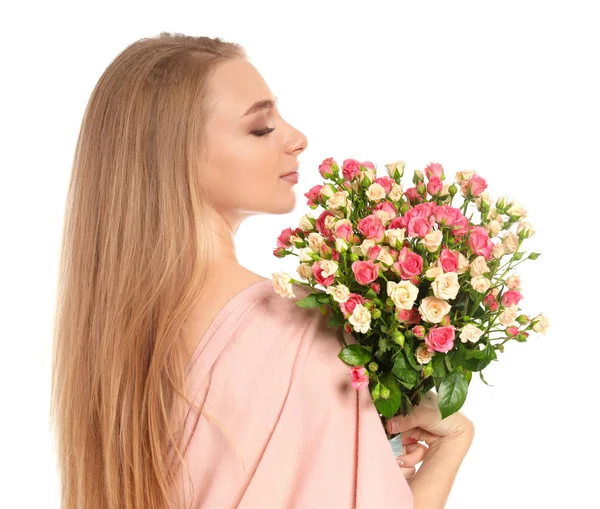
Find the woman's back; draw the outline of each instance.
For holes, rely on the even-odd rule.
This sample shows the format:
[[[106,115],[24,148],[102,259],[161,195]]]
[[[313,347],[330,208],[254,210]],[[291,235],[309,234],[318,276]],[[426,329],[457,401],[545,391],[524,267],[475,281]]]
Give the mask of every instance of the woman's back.
[[[246,509],[291,508],[303,509],[322,508],[389,508],[408,509],[413,507],[413,498],[406,480],[401,474],[368,391],[357,391],[351,386],[350,369],[337,356],[341,348],[338,331],[327,327],[328,316],[323,316],[318,309],[300,309],[294,302],[305,297],[310,289],[294,284],[295,299],[286,299],[275,293],[271,280],[264,280],[250,286],[237,295],[222,308],[197,346],[186,369],[186,393],[198,409],[190,408],[181,437],[180,446],[194,484],[194,507],[216,509],[237,507]],[[190,500],[187,486],[187,473],[184,468],[181,479],[186,489],[186,507]],[[348,342],[355,342],[354,338],[346,336]]]

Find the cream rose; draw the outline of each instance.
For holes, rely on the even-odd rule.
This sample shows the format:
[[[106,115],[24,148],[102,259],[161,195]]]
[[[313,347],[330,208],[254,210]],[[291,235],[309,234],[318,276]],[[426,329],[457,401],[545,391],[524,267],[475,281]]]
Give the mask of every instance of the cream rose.
[[[335,193],[333,189],[330,184],[325,184],[320,190],[320,194],[324,197],[328,199],[332,197]]]
[[[324,224],[325,228],[329,229],[333,229],[336,223],[336,222],[340,220],[338,217],[330,215],[329,215],[325,217]]]
[[[348,249],[348,244],[345,240],[345,239],[341,237],[337,237],[336,239],[335,237],[335,244],[336,250],[340,253],[345,253]]]
[[[374,246],[375,246],[376,242],[370,239],[365,239],[360,245],[359,247],[361,251],[363,257],[366,257],[370,248]]]
[[[513,232],[508,231],[504,237],[502,243],[505,249],[505,253],[513,253],[517,250],[519,242],[519,237]]]
[[[299,226],[302,230],[307,231],[313,230],[314,229],[314,225],[313,224],[310,220],[308,215],[303,215],[300,220],[299,222]]]
[[[520,217],[527,217],[527,212],[523,207],[518,201],[512,201],[508,210],[507,211],[508,215]]]
[[[405,280],[400,282],[388,281],[386,290],[388,295],[392,300],[397,308],[409,310],[413,307],[418,294],[418,288],[408,280]]]
[[[443,234],[441,230],[434,230],[424,236],[420,241],[430,253],[436,251],[439,247],[443,239]]]
[[[312,266],[306,263],[302,263],[298,266],[297,271],[301,278],[309,280],[312,279],[313,275],[312,270]]]
[[[512,325],[516,319],[519,313],[518,307],[515,303],[507,308],[499,315],[499,319],[500,323],[506,326]]]
[[[533,323],[532,329],[537,332],[545,335],[549,326],[549,318],[540,313],[539,315],[532,319],[532,325]]]
[[[425,277],[430,280],[435,280],[439,275],[443,274],[443,269],[441,265],[439,263],[439,259],[437,260],[435,264],[427,269],[425,273]]]
[[[477,256],[470,266],[470,275],[473,277],[480,276],[487,272],[490,270],[488,266],[484,257],[480,255],[481,256]]]
[[[494,219],[484,226],[486,230],[490,233],[492,237],[497,236],[500,231],[501,231],[502,227],[502,226],[498,220]]]
[[[423,365],[429,363],[434,355],[436,351],[429,351],[429,350],[426,344],[421,344],[416,348],[415,352],[415,356],[418,363]]]
[[[522,220],[518,222],[517,230],[517,234],[521,233],[521,231],[525,231],[527,234],[527,238],[529,238],[534,235],[535,231],[531,223],[530,222]]]
[[[333,299],[338,303],[347,301],[349,297],[350,293],[349,288],[341,283],[336,285],[331,285],[326,288],[326,293],[332,295]]]
[[[394,263],[394,259],[392,255],[390,253],[390,247],[388,246],[382,246],[378,255],[376,259],[384,264],[389,267],[390,266]]]
[[[450,311],[451,307],[449,303],[444,300],[431,296],[427,296],[422,301],[418,309],[421,316],[425,321],[432,323],[439,323]]]
[[[434,294],[436,298],[447,300],[455,298],[460,288],[458,278],[458,274],[455,272],[448,272],[440,274],[436,277],[431,286]]]
[[[404,193],[402,186],[396,183],[394,183],[389,193],[388,194],[388,198],[392,201],[396,202],[400,200],[402,197]]]
[[[338,265],[335,261],[331,260],[321,260],[320,265],[322,271],[321,273],[323,278],[325,278],[335,274],[338,269]]]
[[[462,331],[459,337],[463,343],[470,341],[474,343],[478,341],[483,333],[484,332],[473,323],[469,323],[462,328]]]
[[[347,198],[349,194],[348,191],[342,190],[343,191],[338,191],[330,198],[326,202],[327,207],[331,209],[339,209],[346,206],[347,202]]]
[[[492,256],[496,259],[500,259],[505,253],[505,249],[503,244],[501,243],[497,243],[499,244],[495,244],[492,250]]]
[[[402,177],[404,173],[405,165],[405,161],[394,161],[394,162],[386,164],[385,165],[388,174],[391,178]]]
[[[515,275],[512,275],[506,279],[506,285],[507,285],[509,289],[515,290],[519,290],[521,287],[521,281],[520,277]]]
[[[461,170],[456,173],[455,178],[456,182],[460,183],[464,180],[470,180],[471,178],[475,173],[475,171],[469,170]]]
[[[381,184],[374,182],[367,188],[366,195],[369,200],[373,202],[378,202],[385,198],[386,194],[385,190]]]
[[[308,235],[308,247],[315,252],[319,252],[320,248],[324,243],[324,239],[320,233],[316,232],[313,232]]]
[[[487,278],[483,276],[477,276],[472,278],[470,282],[472,287],[477,291],[481,293],[485,293],[489,289],[491,285],[491,281]]]
[[[361,304],[356,304],[353,311],[352,315],[348,318],[348,322],[352,325],[356,333],[357,332],[365,333],[370,329],[371,314],[369,310]]]
[[[405,239],[405,228],[393,228],[391,229],[386,229],[384,233],[387,241],[389,245],[393,248],[397,249],[401,249],[403,243]]]
[[[459,252],[458,255],[458,267],[456,272],[460,275],[461,274],[465,273],[469,268],[470,264],[468,260],[463,254]]]
[[[315,253],[310,247],[307,247],[299,249],[298,256],[299,256],[299,260],[305,262],[313,262],[313,257],[311,256],[316,254]]]
[[[291,298],[295,297],[291,280],[292,278],[287,274],[283,272],[276,273],[272,273],[272,282],[274,290],[276,293],[283,297]]]

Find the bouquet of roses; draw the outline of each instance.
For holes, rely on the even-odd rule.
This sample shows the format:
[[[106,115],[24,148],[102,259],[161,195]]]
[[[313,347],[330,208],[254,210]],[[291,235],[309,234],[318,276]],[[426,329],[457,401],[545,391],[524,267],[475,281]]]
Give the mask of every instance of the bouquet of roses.
[[[388,176],[377,177],[374,164],[346,158],[341,169],[332,157],[321,162],[319,171],[325,182],[310,189],[305,195],[312,210],[320,206],[324,209],[318,216],[304,215],[296,229],[286,228],[278,238],[274,255],[281,258],[291,254],[299,257],[298,273],[303,282],[283,272],[274,273],[277,291],[284,297],[293,297],[292,283],[308,285],[313,291],[296,304],[301,307],[319,307],[324,315],[331,310],[330,327],[339,327],[343,346],[338,357],[350,366],[351,383],[355,389],[368,388],[382,421],[399,414],[408,415],[424,394],[435,386],[442,419],[456,412],[464,405],[473,372],[477,372],[484,383],[483,371],[508,341],[526,342],[530,330],[545,334],[550,321],[540,313],[533,319],[520,312],[519,303],[522,299],[520,276],[508,273],[526,259],[536,260],[541,253],[526,254],[521,249],[522,242],[534,234],[533,226],[525,220],[527,212],[520,204],[503,197],[494,202],[488,195],[486,180],[473,171],[458,171],[453,184],[444,183],[446,177],[441,164],[431,163],[423,171],[415,170],[412,180],[414,186],[403,190],[401,183],[405,167],[403,160],[386,165]],[[459,189],[464,202],[457,208],[452,202]],[[348,344],[344,339],[344,331],[356,338],[357,344]],[[478,217],[468,216],[470,203],[477,211]],[[516,233],[510,230],[516,223]]]

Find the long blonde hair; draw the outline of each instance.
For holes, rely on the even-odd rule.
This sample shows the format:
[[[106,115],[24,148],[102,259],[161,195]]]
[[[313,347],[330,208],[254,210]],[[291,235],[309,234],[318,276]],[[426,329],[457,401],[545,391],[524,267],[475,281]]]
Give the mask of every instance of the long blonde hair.
[[[202,158],[204,122],[212,99],[207,80],[218,64],[232,58],[247,58],[242,46],[219,38],[195,37],[164,32],[160,36],[138,40],[121,52],[100,76],[85,110],[76,146],[65,210],[53,339],[50,420],[55,437],[60,481],[61,509],[171,509],[171,488],[176,485],[177,469],[170,464],[171,450],[176,450],[179,467],[186,466],[176,440],[186,410],[177,394],[190,404],[185,394],[185,362],[179,330],[202,291],[209,264],[214,260],[216,242],[198,172]]]

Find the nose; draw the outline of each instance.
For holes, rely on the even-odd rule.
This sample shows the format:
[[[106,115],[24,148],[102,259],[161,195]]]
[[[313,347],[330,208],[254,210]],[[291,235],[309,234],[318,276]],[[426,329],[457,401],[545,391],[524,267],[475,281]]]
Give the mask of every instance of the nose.
[[[308,144],[307,138],[304,133],[299,130],[294,128],[292,134],[289,139],[289,145],[291,149],[292,153],[298,155],[303,152],[306,148]]]

